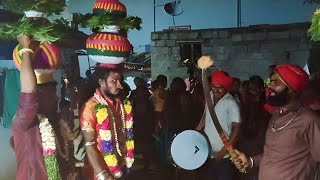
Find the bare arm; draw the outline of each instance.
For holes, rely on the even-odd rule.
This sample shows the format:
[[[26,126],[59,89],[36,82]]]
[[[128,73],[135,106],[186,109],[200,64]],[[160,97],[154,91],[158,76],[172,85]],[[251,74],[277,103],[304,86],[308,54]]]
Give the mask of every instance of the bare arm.
[[[104,166],[103,158],[104,159],[101,153],[97,148],[96,144],[93,145],[85,146],[86,154],[91,165],[96,175],[103,171],[108,169]],[[84,136],[84,141],[87,142],[95,142],[95,132],[93,131],[89,131],[83,130],[82,132]],[[108,177],[107,178],[106,180],[112,180],[114,179],[112,175],[111,175],[109,171],[106,172],[106,173]]]
[[[84,138],[86,154],[90,164],[94,171],[96,175],[104,171],[103,175],[106,177],[106,180],[112,180],[114,179],[112,175],[110,173],[104,161],[104,157],[103,157],[101,152],[99,151],[97,147],[97,143],[96,139],[97,135],[95,129],[97,125],[97,118],[94,111],[95,104],[94,102],[89,100],[85,105],[85,106],[81,114],[80,120],[80,124]]]
[[[32,61],[31,52],[27,51],[22,54],[22,60],[20,76],[21,86],[21,93],[19,99],[19,104],[12,126],[12,130],[17,131],[26,131],[30,128],[37,113],[38,107],[38,101],[36,91],[36,83],[34,71],[32,67]],[[24,35],[17,38],[17,39],[24,49],[25,48],[29,48],[30,46],[30,39],[28,36]]]
[[[21,86],[21,92],[28,93],[32,93],[36,91],[36,80],[34,70],[32,66],[32,53],[28,51],[22,54],[22,59],[20,76]],[[26,35],[23,35],[17,38],[19,42],[22,46],[24,48],[30,48],[30,42],[31,42],[30,38]]]
[[[231,136],[229,140],[232,145],[234,146],[238,139],[239,134],[240,130],[240,123],[237,123],[233,122],[232,125],[232,132]]]
[[[233,122],[232,125],[232,130],[231,137],[229,139],[230,143],[234,146],[238,139],[238,137],[240,130],[240,123],[237,123]],[[223,158],[223,157],[227,152],[226,148],[224,146],[219,152],[215,153],[215,157],[216,159],[220,159]]]

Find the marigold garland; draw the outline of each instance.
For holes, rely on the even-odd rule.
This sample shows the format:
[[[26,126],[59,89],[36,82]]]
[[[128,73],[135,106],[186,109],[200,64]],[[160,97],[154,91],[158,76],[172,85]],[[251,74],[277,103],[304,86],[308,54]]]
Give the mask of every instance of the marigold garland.
[[[104,160],[113,176],[117,178],[121,177],[122,175],[121,167],[119,166],[117,158],[115,154],[116,150],[121,157],[120,151],[118,148],[119,144],[116,133],[111,131],[116,131],[111,127],[115,127],[110,120],[110,118],[113,118],[112,112],[109,108],[107,103],[102,97],[95,93],[95,97],[99,104],[96,104],[94,109],[96,114],[98,125],[98,130],[100,134],[101,140],[101,150],[104,156]],[[126,153],[125,158],[126,166],[129,170],[131,168],[134,162],[134,151],[133,128],[132,107],[129,100],[125,100],[120,104],[122,113],[121,115],[123,122],[123,130],[126,136]],[[112,136],[115,136],[115,142],[113,142]],[[116,143],[116,149],[114,149],[114,143]]]

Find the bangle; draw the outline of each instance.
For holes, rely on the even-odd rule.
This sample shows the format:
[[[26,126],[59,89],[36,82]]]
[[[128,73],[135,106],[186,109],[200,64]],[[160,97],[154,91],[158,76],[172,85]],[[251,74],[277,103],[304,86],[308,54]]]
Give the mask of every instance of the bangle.
[[[105,179],[108,175],[105,173],[108,171],[104,170],[102,171],[96,175],[97,180],[105,180]]]
[[[254,162],[252,158],[250,156],[249,158],[251,162],[251,167],[249,168],[253,168],[254,164]]]
[[[97,143],[95,142],[86,142],[85,141],[84,146],[91,146]]]
[[[34,51],[28,48],[24,48],[20,50],[19,51],[18,53],[21,57],[23,53],[24,54],[26,52],[34,53],[32,52]]]

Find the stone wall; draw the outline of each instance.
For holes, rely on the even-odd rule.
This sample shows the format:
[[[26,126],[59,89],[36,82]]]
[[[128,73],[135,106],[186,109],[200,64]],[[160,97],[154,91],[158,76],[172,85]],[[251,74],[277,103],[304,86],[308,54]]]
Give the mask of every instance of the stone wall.
[[[198,42],[202,43],[202,53],[214,56],[216,66],[221,69],[227,72],[232,76],[237,77],[244,80],[253,75],[261,75],[264,79],[267,75],[267,69],[269,65],[283,63],[294,63],[303,67],[308,59],[310,46],[307,37],[307,30],[310,23],[296,23],[298,24],[275,25],[262,25],[239,28],[213,29],[194,30],[186,31],[171,31],[153,32],[151,35],[151,43],[152,49],[151,53],[152,79],[155,79],[158,74],[165,74],[168,78],[168,84],[174,77],[178,76],[183,78],[187,78],[187,68],[182,66],[180,54],[179,43],[186,42]]]

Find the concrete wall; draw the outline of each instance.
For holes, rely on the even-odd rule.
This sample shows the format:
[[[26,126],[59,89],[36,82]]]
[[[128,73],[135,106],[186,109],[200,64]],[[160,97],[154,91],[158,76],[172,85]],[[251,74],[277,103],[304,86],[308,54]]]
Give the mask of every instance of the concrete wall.
[[[303,0],[242,0],[241,11],[242,9],[241,23],[243,27],[258,24],[283,24],[310,21],[312,13],[316,10],[317,4],[311,5],[307,4],[303,4]],[[181,0],[181,5],[183,8],[183,13],[175,18],[176,25],[191,25],[193,29],[218,28],[237,27],[237,0],[203,0],[199,1],[185,0]],[[135,51],[139,52],[144,51],[144,45],[150,44],[150,35],[153,31],[153,0],[120,0],[127,8],[128,14],[141,17],[143,21],[141,31],[131,31],[128,36],[130,41],[133,45]],[[157,6],[155,9],[156,31],[160,31],[169,28],[169,26],[173,26],[173,17],[165,12],[162,5],[163,5],[174,0],[154,0]],[[68,9],[70,13],[84,13],[92,12],[93,5],[96,0],[88,0],[84,1],[74,0],[69,0],[69,5]],[[90,33],[90,30],[83,30],[87,33]]]
[[[153,80],[159,74],[164,74],[168,76],[170,83],[173,78],[177,76],[184,78],[187,77],[187,69],[181,65],[181,61],[179,43],[193,41],[202,43],[202,53],[212,55],[215,59],[215,66],[227,72],[232,76],[241,78],[243,80],[253,75],[259,75],[265,78],[267,75],[267,67],[272,64],[287,63],[294,63],[304,67],[309,56],[309,44],[306,33],[309,25],[308,23],[301,23],[297,24],[277,25],[272,26],[268,25],[254,26],[242,28],[206,29],[202,30],[180,31],[165,31],[152,33],[152,40],[151,44],[152,48],[151,56],[152,62],[152,76]]]

